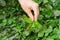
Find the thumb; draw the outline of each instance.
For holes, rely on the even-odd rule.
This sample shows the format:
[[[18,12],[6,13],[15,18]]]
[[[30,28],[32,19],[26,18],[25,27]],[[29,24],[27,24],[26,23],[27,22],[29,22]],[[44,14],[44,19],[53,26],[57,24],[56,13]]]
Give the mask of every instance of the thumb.
[[[30,18],[30,20],[31,18],[33,22],[34,20],[34,18],[32,13],[30,9],[26,9],[25,11]]]

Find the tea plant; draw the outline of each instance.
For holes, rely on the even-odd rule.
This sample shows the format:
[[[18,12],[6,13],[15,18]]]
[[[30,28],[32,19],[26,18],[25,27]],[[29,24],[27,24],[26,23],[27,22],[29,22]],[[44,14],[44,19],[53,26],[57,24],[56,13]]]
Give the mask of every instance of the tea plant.
[[[31,20],[22,9],[17,0],[0,0],[0,40],[60,40],[60,0],[33,0],[39,4],[40,14],[38,18],[38,21],[34,22],[31,21]]]

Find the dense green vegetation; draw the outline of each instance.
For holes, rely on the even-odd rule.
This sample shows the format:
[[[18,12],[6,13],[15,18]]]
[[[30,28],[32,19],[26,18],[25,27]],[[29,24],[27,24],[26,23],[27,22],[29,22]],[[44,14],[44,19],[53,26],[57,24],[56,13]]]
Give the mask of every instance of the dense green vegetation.
[[[33,0],[39,4],[40,14],[38,18],[38,21],[36,22],[32,22],[22,9],[17,0],[0,0],[0,40],[60,40],[60,18],[59,20],[60,14],[60,0]]]

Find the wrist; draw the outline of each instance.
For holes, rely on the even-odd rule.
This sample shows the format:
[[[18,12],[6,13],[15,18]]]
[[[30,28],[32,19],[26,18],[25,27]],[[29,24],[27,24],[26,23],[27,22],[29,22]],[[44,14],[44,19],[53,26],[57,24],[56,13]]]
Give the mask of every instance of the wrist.
[[[23,1],[24,0],[19,0],[17,1],[21,4]]]
[[[19,2],[26,1],[32,1],[30,0],[18,0]]]
[[[22,4],[29,1],[33,1],[31,0],[18,0],[20,4]]]

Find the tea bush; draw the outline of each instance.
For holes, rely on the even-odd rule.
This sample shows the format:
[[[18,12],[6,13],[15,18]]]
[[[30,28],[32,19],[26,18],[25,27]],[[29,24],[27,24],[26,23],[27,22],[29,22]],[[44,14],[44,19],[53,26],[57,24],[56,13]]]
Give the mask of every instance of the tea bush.
[[[29,20],[29,18],[22,9],[17,0],[0,0],[0,40],[60,40],[60,0],[33,0],[39,4],[40,14],[38,18],[38,21],[36,22],[32,22],[30,18]]]

